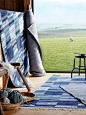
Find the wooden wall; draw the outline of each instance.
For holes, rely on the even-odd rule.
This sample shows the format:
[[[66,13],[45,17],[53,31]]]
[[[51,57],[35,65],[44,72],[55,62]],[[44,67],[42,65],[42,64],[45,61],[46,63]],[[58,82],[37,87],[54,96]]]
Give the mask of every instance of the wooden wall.
[[[0,0],[0,9],[3,9],[13,11],[17,11],[24,12],[29,9],[32,8],[32,1],[34,0]]]

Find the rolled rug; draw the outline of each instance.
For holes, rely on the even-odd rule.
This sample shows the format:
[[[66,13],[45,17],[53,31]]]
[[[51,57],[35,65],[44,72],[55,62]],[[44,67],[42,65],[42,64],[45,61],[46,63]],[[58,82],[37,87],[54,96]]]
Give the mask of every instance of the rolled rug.
[[[30,71],[30,73],[34,76],[39,76],[37,77],[44,76],[46,75],[46,73],[43,67],[43,58],[41,48],[39,44],[38,37],[37,33],[36,26],[34,19],[33,12],[32,14],[32,9],[28,10],[27,10],[24,15],[25,20],[24,18],[25,23],[24,21],[25,25],[25,32],[27,44],[27,48],[29,56]]]

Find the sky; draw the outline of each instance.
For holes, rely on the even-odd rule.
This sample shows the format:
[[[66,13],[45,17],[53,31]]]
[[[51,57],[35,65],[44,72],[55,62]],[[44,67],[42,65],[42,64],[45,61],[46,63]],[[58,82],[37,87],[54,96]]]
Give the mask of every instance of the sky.
[[[84,23],[86,26],[86,0],[34,0],[34,8],[35,6],[34,10],[35,20],[37,24],[43,23],[46,24],[79,24],[83,25]]]

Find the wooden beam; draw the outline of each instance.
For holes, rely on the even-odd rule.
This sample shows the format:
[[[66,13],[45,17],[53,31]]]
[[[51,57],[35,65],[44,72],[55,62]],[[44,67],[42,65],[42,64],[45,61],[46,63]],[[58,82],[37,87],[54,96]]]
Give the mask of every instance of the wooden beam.
[[[13,0],[13,11],[16,11],[17,7],[16,4],[16,0]]]
[[[19,0],[16,0],[16,11],[19,11],[20,6],[19,5]]]
[[[33,0],[0,0],[0,9],[3,9],[13,11],[25,12],[27,10],[31,9],[33,5],[31,4],[33,4]]]
[[[8,9],[7,10],[13,11],[13,0],[6,0],[4,1],[8,1]]]
[[[4,0],[0,0],[0,9],[4,9],[5,5],[5,4]]]
[[[8,8],[8,0],[5,0],[5,5],[4,9],[7,10]]]
[[[26,8],[27,4],[27,0],[24,0],[24,13],[27,9],[27,6]]]
[[[20,12],[24,12],[24,1],[23,0],[19,0],[19,7],[20,5],[19,10]]]

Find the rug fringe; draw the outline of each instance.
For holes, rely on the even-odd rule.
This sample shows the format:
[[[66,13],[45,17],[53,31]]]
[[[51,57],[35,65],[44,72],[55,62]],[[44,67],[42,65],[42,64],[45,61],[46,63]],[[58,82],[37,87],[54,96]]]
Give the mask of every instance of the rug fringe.
[[[78,111],[83,111],[85,109],[72,109],[60,108],[46,108],[34,107],[19,107],[19,109],[24,109],[37,110],[65,110],[63,111],[67,110]]]

